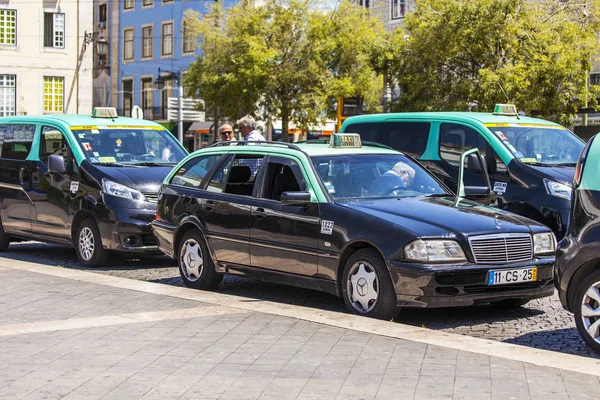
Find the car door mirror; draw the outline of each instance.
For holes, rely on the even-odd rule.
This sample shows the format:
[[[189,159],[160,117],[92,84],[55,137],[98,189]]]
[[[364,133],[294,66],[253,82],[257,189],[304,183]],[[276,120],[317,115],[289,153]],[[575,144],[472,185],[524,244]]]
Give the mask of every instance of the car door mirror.
[[[293,192],[282,192],[280,200],[283,205],[287,205],[304,206],[309,204],[311,200],[311,195],[309,192],[295,191]]]
[[[470,198],[487,197],[491,194],[491,190],[489,187],[483,186],[466,186],[464,187],[465,197]]]
[[[65,160],[63,156],[57,155],[50,155],[48,161],[48,168],[50,173],[62,174],[66,173]]]

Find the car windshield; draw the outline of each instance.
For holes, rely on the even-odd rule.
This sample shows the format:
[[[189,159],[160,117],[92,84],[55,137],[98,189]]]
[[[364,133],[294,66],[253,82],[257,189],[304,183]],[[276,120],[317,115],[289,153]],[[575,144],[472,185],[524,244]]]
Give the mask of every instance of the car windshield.
[[[180,161],[186,156],[185,152],[168,131],[160,128],[148,127],[121,127],[117,128],[109,127],[105,128],[99,127],[81,127],[85,129],[72,129],[75,136],[87,159],[92,163],[110,165],[120,164],[131,165],[171,165]]]
[[[574,166],[584,146],[584,142],[570,131],[562,127],[549,126],[513,126],[507,127],[501,126],[489,128],[504,144],[512,153],[524,163],[537,164],[560,165],[572,165]]]
[[[398,154],[358,154],[356,155],[335,155],[312,157],[312,161],[323,184],[333,199],[362,199],[396,197],[413,197],[423,195],[452,195],[433,178],[428,171],[404,155]]]

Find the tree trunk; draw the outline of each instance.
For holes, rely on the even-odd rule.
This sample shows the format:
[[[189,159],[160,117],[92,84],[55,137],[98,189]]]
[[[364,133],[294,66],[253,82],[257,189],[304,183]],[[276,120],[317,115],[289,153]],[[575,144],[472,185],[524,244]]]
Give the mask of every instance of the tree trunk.
[[[289,114],[288,109],[286,106],[282,106],[281,112],[282,124],[282,141],[286,142],[287,144],[289,141],[289,131],[288,127],[289,121]]]

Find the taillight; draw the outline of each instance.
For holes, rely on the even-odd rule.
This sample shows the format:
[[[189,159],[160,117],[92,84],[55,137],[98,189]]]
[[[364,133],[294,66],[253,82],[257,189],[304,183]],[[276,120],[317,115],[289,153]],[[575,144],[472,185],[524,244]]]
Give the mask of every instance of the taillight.
[[[580,160],[577,164],[574,175],[573,183],[573,187],[575,188],[578,187],[581,181],[583,167],[582,166],[582,160]]]
[[[161,217],[159,208],[157,206],[156,213],[156,219],[157,221],[161,221],[162,219]]]

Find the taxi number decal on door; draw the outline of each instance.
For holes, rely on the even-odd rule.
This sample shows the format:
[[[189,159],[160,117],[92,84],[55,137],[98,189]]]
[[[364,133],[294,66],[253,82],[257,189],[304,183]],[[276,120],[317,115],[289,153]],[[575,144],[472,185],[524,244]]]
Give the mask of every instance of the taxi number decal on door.
[[[332,235],[333,227],[334,227],[334,223],[333,221],[323,220],[321,222],[321,234],[323,234]]]

